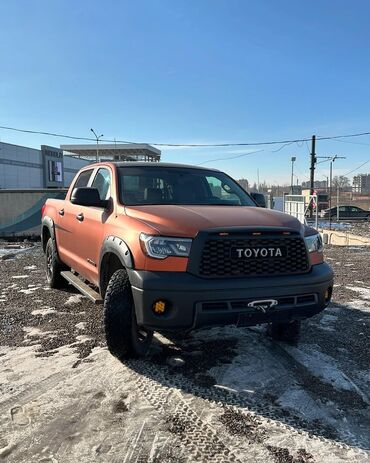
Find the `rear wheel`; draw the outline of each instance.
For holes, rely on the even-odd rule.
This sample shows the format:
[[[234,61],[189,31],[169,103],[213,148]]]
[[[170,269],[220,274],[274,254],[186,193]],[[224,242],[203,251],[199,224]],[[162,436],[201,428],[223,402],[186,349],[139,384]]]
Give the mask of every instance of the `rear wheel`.
[[[105,294],[104,305],[104,320],[106,339],[108,348],[111,354],[120,359],[140,357],[144,356],[148,350],[152,340],[153,332],[137,326],[134,303],[130,284],[127,273],[124,269],[118,269],[112,276],[110,280]]]
[[[67,286],[67,281],[62,277],[61,272],[67,268],[64,265],[60,263],[57,254],[55,243],[50,237],[47,243],[45,251],[46,261],[46,274],[48,283],[51,288],[62,288]]]
[[[280,341],[284,341],[290,343],[294,343],[298,341],[300,336],[301,328],[301,321],[295,320],[290,322],[284,323],[274,322],[269,325],[268,330],[268,335],[274,339]]]

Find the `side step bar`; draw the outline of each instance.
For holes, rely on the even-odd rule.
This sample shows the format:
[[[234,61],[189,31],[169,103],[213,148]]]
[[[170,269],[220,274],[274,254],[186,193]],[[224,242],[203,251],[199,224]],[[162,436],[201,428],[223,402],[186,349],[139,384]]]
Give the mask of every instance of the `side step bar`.
[[[89,286],[85,283],[73,273],[70,271],[62,271],[61,274],[64,278],[84,295],[96,304],[102,304],[103,300],[98,292],[95,291]]]

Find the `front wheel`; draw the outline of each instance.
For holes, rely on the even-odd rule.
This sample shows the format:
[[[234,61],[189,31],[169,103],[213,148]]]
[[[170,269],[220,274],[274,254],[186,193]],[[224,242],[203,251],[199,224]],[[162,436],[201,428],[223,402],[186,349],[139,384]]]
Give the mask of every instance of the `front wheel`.
[[[298,341],[300,336],[301,328],[301,321],[297,320],[292,321],[284,323],[275,322],[271,323],[268,327],[268,335],[272,337],[274,340],[283,341],[290,343],[294,343]]]
[[[153,337],[153,332],[137,326],[134,303],[130,284],[127,273],[124,269],[119,269],[112,275],[107,288],[104,301],[104,322],[107,345],[111,354],[120,359],[142,357],[147,353]]]

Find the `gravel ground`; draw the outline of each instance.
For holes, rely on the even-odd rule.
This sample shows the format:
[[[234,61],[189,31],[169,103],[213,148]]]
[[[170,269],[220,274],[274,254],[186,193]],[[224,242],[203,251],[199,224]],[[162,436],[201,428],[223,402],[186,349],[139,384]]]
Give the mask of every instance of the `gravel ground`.
[[[0,262],[0,461],[18,462],[99,461],[146,462],[243,461],[296,463],[369,461],[369,408],[370,274],[368,270],[370,250],[353,247],[329,247],[325,253],[336,274],[333,303],[323,313],[305,322],[301,341],[297,346],[273,342],[265,335],[265,327],[238,329],[231,327],[206,329],[182,336],[157,336],[148,357],[122,365],[107,353],[103,332],[101,307],[94,305],[70,287],[63,291],[51,290],[46,286],[43,257],[40,246],[36,244],[32,249]]]

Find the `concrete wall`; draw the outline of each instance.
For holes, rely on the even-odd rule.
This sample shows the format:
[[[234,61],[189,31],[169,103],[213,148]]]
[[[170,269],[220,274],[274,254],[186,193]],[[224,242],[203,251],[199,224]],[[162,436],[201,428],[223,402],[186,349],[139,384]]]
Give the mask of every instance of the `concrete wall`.
[[[353,234],[346,232],[339,231],[326,229],[321,229],[320,232],[323,237],[324,244],[340,246],[370,246],[370,237],[366,237]]]
[[[25,236],[40,236],[41,214],[41,209],[47,198],[51,198],[64,199],[67,190],[53,189],[37,189],[33,190],[0,190],[0,237]]]

